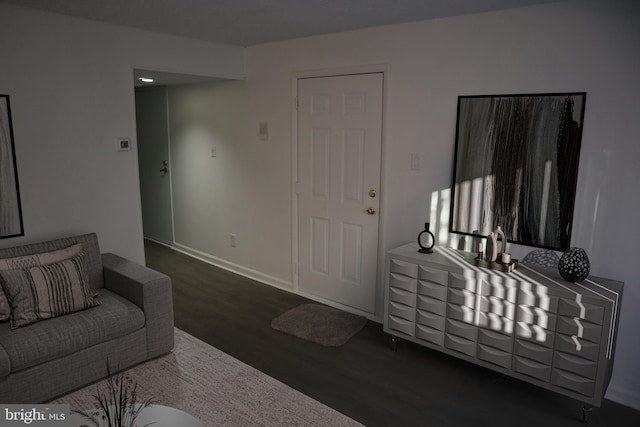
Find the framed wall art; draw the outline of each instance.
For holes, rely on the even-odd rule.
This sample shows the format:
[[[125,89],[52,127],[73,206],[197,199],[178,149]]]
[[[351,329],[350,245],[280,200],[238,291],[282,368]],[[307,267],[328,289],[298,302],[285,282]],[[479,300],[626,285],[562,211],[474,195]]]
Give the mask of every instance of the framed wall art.
[[[0,95],[0,238],[6,238],[20,236],[24,235],[21,206],[18,181],[16,159],[12,125],[10,104],[8,95]]]
[[[499,225],[505,233],[508,241],[519,244],[558,250],[568,249],[570,242],[586,96],[586,92],[536,94],[463,96],[458,99],[452,202],[449,232],[486,236]]]

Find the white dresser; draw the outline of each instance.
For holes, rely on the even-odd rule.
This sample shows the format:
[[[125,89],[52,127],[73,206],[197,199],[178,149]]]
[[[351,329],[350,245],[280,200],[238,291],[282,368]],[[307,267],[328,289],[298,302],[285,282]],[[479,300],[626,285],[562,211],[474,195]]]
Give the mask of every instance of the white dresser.
[[[396,344],[400,338],[440,351],[585,402],[585,418],[591,405],[600,406],[611,375],[623,282],[591,276],[579,284],[566,282],[557,271],[522,264],[512,273],[504,273],[474,266],[472,262],[475,254],[437,247],[432,254],[420,254],[418,244],[408,244],[387,252],[384,328]]]

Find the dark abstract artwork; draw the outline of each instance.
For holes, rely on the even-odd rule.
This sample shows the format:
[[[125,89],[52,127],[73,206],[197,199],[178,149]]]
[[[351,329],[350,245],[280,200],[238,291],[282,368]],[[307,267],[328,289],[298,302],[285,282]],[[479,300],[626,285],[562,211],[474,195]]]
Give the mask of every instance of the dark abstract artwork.
[[[0,238],[5,238],[19,236],[23,235],[23,227],[17,173],[16,161],[14,147],[9,99],[9,95],[0,95]]]
[[[558,250],[566,250],[570,243],[586,93],[568,93],[485,96],[462,96],[458,98],[458,110],[454,167],[453,200],[451,207],[450,232],[486,236],[499,225],[504,231],[509,241],[520,244]]]

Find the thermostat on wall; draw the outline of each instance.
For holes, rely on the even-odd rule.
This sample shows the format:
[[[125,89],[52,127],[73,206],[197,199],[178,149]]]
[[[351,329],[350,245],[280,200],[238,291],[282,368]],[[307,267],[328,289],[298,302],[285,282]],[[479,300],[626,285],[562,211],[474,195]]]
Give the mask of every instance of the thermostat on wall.
[[[116,138],[116,147],[117,151],[129,151],[130,149],[130,145],[131,143],[129,138],[121,137],[120,138]]]

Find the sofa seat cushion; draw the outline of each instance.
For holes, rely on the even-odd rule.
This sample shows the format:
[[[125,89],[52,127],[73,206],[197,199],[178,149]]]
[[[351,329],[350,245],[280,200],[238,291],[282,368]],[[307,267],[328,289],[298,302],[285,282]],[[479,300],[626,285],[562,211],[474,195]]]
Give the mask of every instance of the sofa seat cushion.
[[[116,338],[124,336],[143,327],[145,323],[144,314],[138,306],[114,293],[103,288],[98,291],[96,299],[100,305],[90,309],[42,321],[20,328],[11,330],[6,323],[0,325],[0,344],[9,357],[11,365],[11,372],[16,372],[42,363],[46,361],[66,356],[88,347]]]

